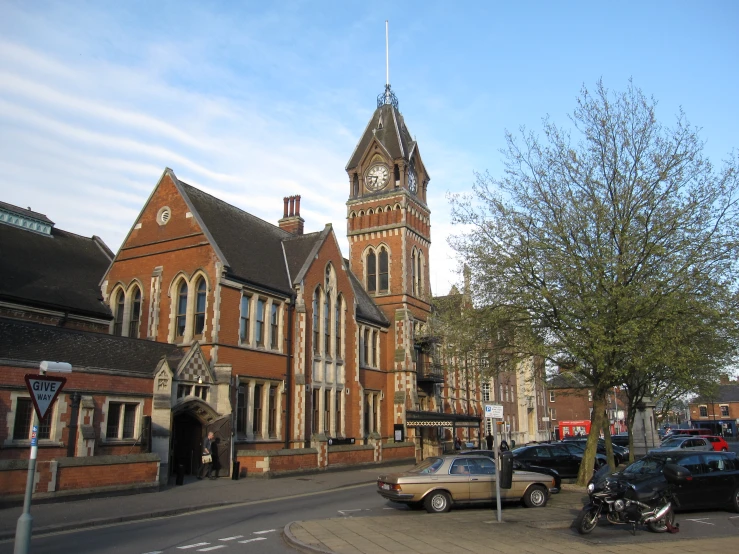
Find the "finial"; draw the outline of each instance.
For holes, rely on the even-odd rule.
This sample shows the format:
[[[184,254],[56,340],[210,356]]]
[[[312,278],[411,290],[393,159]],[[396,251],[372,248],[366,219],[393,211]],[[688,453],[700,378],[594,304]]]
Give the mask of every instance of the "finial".
[[[397,98],[391,89],[389,78],[389,39],[388,20],[386,20],[386,84],[384,93],[378,95],[377,102],[377,106],[378,108],[385,104],[389,104],[398,109],[398,102]]]

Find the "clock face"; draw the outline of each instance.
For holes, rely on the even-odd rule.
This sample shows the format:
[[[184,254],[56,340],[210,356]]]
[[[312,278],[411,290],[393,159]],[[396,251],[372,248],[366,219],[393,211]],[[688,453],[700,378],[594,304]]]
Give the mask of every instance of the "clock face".
[[[417,190],[417,178],[413,167],[410,167],[408,173],[408,187],[411,193],[416,194]]]
[[[388,184],[389,178],[389,167],[383,164],[375,164],[367,171],[365,179],[367,190],[376,191],[383,189]]]

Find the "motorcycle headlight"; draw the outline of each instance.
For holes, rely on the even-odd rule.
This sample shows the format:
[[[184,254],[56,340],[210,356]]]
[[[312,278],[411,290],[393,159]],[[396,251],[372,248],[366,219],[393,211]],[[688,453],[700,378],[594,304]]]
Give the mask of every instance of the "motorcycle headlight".
[[[618,512],[623,511],[625,507],[625,502],[621,499],[619,499],[614,502],[613,506],[614,510]]]
[[[595,485],[592,483],[590,483],[587,488],[588,493],[592,493],[595,489]]]

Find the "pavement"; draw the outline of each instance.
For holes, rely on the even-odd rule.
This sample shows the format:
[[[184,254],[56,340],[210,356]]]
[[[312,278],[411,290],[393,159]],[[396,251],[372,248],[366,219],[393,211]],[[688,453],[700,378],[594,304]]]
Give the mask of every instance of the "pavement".
[[[616,541],[580,537],[569,527],[583,504],[584,488],[565,484],[559,494],[553,495],[545,508],[533,509],[504,505],[502,521],[498,523],[495,508],[461,508],[442,515],[405,511],[394,515],[338,518],[289,522],[282,531],[286,542],[301,552],[312,553],[370,554],[455,553],[531,553],[554,552],[564,554],[590,553],[594,550],[624,554],[649,550],[651,554],[674,554],[677,548],[681,552],[709,552],[734,551],[737,536],[685,540],[683,535],[654,534],[642,529],[633,537],[626,528],[617,528]],[[39,535],[157,517],[164,517],[227,505],[251,504],[283,497],[309,495],[376,481],[378,474],[407,469],[409,464],[308,474],[270,479],[241,479],[236,481],[226,478],[199,481],[188,476],[182,486],[169,486],[160,491],[133,495],[70,500],[54,503],[32,504],[33,534]],[[23,511],[21,506],[0,509],[0,540],[14,538],[17,520]]]

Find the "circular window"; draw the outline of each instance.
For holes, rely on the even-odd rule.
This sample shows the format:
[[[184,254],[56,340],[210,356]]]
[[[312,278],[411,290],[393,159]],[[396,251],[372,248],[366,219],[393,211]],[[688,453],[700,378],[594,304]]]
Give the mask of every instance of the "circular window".
[[[160,209],[157,215],[157,223],[160,225],[166,225],[170,219],[171,215],[171,211],[169,207],[165,206]]]

